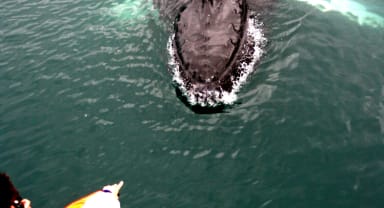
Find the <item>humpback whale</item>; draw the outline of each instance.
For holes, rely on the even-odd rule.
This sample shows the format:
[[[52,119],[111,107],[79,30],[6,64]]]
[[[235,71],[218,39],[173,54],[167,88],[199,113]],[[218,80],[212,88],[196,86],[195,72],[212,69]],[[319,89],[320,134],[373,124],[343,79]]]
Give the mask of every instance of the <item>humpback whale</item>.
[[[255,18],[251,18],[246,0],[192,0],[182,8],[174,20],[174,34],[170,40],[169,45],[169,49],[171,57],[174,76],[179,89],[192,106],[196,105],[204,107],[213,107],[225,104],[233,103],[236,98],[235,94],[241,83],[252,70],[254,65],[260,57],[262,52],[261,48],[265,41],[259,24]]]

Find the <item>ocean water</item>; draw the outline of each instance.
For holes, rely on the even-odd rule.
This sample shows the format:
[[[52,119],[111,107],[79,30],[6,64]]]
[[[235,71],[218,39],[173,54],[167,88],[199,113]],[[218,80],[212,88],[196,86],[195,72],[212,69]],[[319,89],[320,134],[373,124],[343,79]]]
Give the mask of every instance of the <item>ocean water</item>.
[[[172,2],[159,1],[152,7],[149,1],[144,9],[136,0],[127,1],[109,0],[104,1],[38,0],[1,0],[0,8],[0,170],[8,173],[23,196],[32,200],[33,207],[62,207],[77,198],[108,184],[124,180],[125,184],[121,192],[121,204],[123,208],[134,207],[295,207],[346,207],[382,207],[384,203],[384,62],[384,28],[361,25],[337,11],[324,12],[306,3],[292,0],[279,0],[262,18],[267,44],[259,64],[240,89],[236,103],[227,107],[223,113],[198,114],[191,110],[176,94],[168,66],[167,42],[172,32],[172,15],[162,14],[161,7],[169,14],[175,11]],[[378,15],[384,16],[384,3],[380,0],[361,1],[359,1]]]

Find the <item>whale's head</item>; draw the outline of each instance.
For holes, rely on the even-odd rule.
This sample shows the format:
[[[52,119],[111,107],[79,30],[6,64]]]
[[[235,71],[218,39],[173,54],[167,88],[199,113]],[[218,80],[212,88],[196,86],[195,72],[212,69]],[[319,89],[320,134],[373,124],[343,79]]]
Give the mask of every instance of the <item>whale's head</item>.
[[[261,53],[256,53],[255,47],[260,47],[264,41],[261,29],[257,30],[257,37],[254,35],[257,25],[248,12],[247,4],[245,0],[193,0],[183,8],[177,17],[174,26],[175,32],[170,42],[171,59],[173,58],[173,65],[174,78],[178,86],[186,97],[191,105],[209,106],[213,106],[232,103],[236,98],[235,93],[239,87],[239,83],[249,72],[258,58],[260,57]]]

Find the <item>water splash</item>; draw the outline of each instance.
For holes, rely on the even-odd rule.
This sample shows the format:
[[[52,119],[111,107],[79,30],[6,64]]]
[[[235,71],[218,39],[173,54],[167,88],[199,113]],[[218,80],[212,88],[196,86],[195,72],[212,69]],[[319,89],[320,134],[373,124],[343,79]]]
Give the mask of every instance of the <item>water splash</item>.
[[[384,27],[384,17],[381,16],[369,10],[362,4],[352,0],[295,0],[297,1],[304,2],[308,4],[313,6],[323,12],[328,12],[333,11],[338,12],[347,17],[351,20],[359,24],[359,25],[363,25],[370,26],[375,28],[380,27]]]
[[[110,15],[124,20],[131,21],[141,21],[147,19],[149,18],[147,17],[153,16],[158,17],[158,14],[156,10],[155,10],[151,0],[126,0],[123,2],[114,4],[112,8],[110,8]]]

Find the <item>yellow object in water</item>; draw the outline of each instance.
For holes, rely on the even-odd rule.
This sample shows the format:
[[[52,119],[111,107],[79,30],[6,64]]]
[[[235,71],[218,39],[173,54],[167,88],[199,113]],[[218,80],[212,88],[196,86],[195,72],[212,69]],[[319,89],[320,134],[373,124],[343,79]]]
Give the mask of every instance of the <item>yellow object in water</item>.
[[[120,208],[120,203],[118,199],[109,191],[97,191],[80,198],[64,207],[67,208],[106,208],[104,207],[113,208]]]

